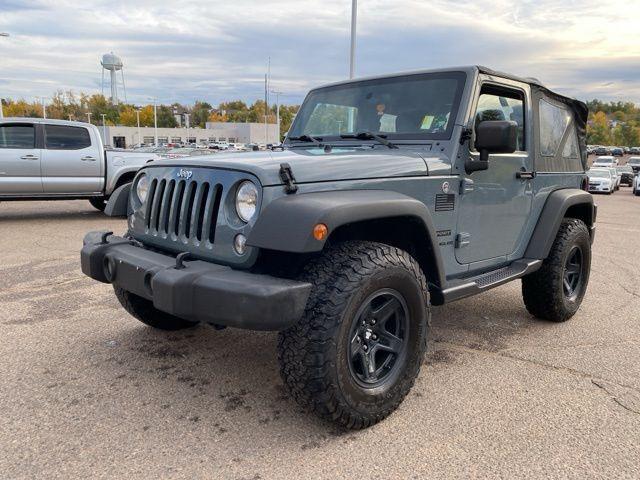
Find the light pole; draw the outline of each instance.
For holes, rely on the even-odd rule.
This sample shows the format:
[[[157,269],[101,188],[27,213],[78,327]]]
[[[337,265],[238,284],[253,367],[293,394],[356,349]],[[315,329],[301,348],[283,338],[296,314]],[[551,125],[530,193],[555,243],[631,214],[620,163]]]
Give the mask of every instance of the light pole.
[[[154,146],[158,148],[158,141],[157,120],[157,98],[153,97],[155,98],[152,98],[153,102],[154,112]]]
[[[355,70],[355,59],[356,37],[357,8],[357,0],[352,0],[352,5],[351,28],[351,35],[350,58],[350,79],[354,78]]]
[[[137,108],[136,111],[137,120],[138,138],[138,145],[139,147],[141,146],[141,142],[140,123],[140,108]]]
[[[186,141],[187,145],[190,144],[190,136],[189,132],[190,124],[190,114],[186,113],[184,113],[185,119],[185,125],[187,133],[187,136]]]
[[[2,98],[0,96],[0,119],[4,118],[2,102]],[[10,36],[9,33],[4,32],[0,32],[0,37],[8,37]]]
[[[276,91],[271,91],[272,94],[276,95],[276,123],[278,131],[278,140],[280,140],[280,117],[279,113],[280,109],[279,96],[284,92]]]
[[[42,106],[43,112],[43,119],[46,119],[46,97],[36,97],[40,102]]]
[[[106,147],[107,143],[106,128],[106,124],[105,120],[106,114],[101,114],[103,126],[103,137],[105,145]]]
[[[89,123],[91,123],[91,117],[92,113],[91,112],[87,112],[88,122]]]

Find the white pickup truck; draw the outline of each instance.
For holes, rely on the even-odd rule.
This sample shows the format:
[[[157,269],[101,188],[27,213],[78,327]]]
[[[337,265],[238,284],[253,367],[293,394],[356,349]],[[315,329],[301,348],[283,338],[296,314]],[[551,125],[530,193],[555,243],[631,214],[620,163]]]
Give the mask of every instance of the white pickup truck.
[[[138,169],[148,162],[160,158],[152,153],[105,150],[98,128],[88,123],[34,118],[5,118],[0,121],[0,200],[26,200],[87,199],[96,208],[103,211],[111,194],[119,187],[132,181]]]

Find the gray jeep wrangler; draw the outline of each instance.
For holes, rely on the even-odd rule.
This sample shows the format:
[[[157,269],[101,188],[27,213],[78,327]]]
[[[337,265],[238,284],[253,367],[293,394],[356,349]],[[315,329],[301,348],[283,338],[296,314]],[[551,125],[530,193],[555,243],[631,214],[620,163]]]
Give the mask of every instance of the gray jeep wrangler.
[[[441,305],[521,278],[525,308],[536,318],[560,323],[575,315],[587,288],[597,208],[586,188],[585,104],[552,92],[538,82],[475,66],[392,75],[337,83],[312,90],[303,103],[281,151],[220,154],[214,158],[153,161],[140,170],[129,190],[125,188],[112,198],[113,210],[128,216],[128,229],[122,238],[106,231],[87,234],[81,254],[82,271],[93,279],[113,285],[117,298],[129,313],[147,325],[166,330],[189,328],[202,321],[216,326],[279,331],[278,356],[282,378],[295,400],[321,416],[349,428],[367,428],[395,410],[413,385],[426,351],[431,305]]]

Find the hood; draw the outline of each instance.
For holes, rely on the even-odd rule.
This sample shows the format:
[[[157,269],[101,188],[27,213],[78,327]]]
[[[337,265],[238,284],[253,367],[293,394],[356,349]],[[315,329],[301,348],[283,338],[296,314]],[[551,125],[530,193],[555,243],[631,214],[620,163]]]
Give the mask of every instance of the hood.
[[[281,163],[289,164],[297,183],[393,177],[428,175],[426,163],[417,152],[404,149],[396,149],[347,148],[334,148],[328,153],[319,147],[306,149],[298,148],[281,151],[267,151],[240,153],[226,153],[203,157],[170,160],[164,159],[152,163],[156,165],[162,165],[182,167],[207,167],[240,170],[254,174],[264,186],[278,185],[282,184],[279,173]]]

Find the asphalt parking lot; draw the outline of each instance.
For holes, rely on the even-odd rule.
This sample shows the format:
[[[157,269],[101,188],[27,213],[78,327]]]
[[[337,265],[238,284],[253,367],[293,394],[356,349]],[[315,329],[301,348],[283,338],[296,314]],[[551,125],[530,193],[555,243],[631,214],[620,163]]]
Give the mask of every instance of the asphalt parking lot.
[[[98,229],[125,230],[125,221],[106,218],[83,201],[0,203],[0,357],[0,470],[2,478],[217,478],[250,479],[291,478],[382,478],[473,477],[640,478],[640,465],[640,200],[625,187],[612,196],[598,196],[599,218],[589,290],[580,312],[566,325],[537,322],[524,310],[518,281],[470,299],[435,309],[428,357],[412,392],[397,412],[382,423],[362,432],[343,432],[301,412],[285,392],[276,367],[276,334],[204,327],[177,333],[157,332],[143,326],[119,307],[110,287],[85,278],[79,270],[79,251],[85,231]]]

